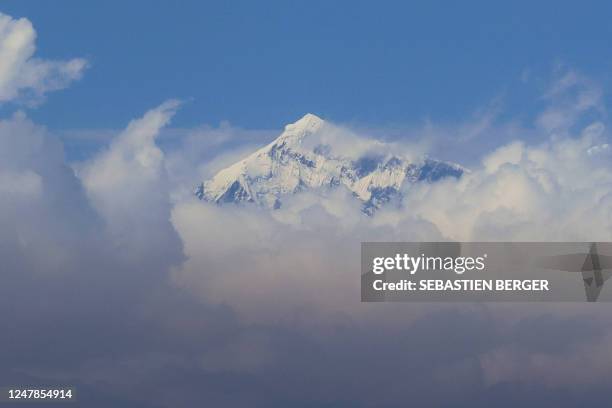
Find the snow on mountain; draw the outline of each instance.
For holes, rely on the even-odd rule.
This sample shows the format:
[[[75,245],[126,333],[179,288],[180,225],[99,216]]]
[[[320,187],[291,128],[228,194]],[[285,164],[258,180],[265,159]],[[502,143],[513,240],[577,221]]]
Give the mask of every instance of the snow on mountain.
[[[426,158],[414,161],[400,155],[391,153],[392,148],[384,143],[337,135],[337,129],[313,114],[306,114],[302,119],[286,126],[284,131],[276,140],[234,164],[220,171],[211,179],[200,184],[195,193],[200,199],[221,204],[251,202],[270,209],[281,208],[283,196],[305,191],[316,191],[343,186],[352,192],[356,198],[362,201],[364,213],[370,214],[395,197],[401,198],[400,192],[406,183],[433,182],[445,177],[460,177],[465,170],[459,165]],[[350,150],[352,154],[339,154],[333,140],[341,140],[346,145],[339,150],[346,152]],[[361,146],[361,151],[355,154],[353,146]]]

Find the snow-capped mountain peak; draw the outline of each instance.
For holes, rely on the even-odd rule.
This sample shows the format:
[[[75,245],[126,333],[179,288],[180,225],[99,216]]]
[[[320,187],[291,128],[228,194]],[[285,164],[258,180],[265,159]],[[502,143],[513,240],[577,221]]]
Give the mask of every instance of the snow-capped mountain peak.
[[[316,191],[341,187],[348,188],[363,204],[364,212],[371,214],[382,205],[398,195],[405,184],[422,181],[431,182],[447,176],[460,177],[465,170],[457,165],[425,158],[415,163],[391,153],[392,149],[387,153],[381,153],[382,142],[371,142],[377,147],[376,152],[366,152],[360,157],[331,154],[335,135],[337,129],[313,114],[307,114],[296,122],[288,125],[277,139],[234,164],[218,172],[213,178],[200,184],[195,192],[200,199],[218,203],[253,203],[271,209],[280,207],[285,196],[307,190]]]
[[[283,138],[300,137],[309,132],[313,133],[319,130],[323,126],[324,122],[322,119],[315,115],[310,113],[306,113],[302,118],[295,122],[291,124],[285,125],[285,131],[278,138]]]

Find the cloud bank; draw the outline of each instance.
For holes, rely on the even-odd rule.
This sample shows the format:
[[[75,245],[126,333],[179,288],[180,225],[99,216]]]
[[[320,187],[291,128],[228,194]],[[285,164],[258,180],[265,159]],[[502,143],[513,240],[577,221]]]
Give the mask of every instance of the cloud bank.
[[[130,123],[104,150],[74,168],[64,159],[61,144],[21,113],[0,122],[0,182],[3,228],[0,237],[2,256],[8,266],[2,291],[3,319],[8,322],[11,335],[2,342],[7,369],[6,379],[37,383],[70,382],[84,390],[91,405],[191,406],[203,399],[225,406],[284,405],[302,401],[307,405],[395,405],[408,389],[421,405],[437,406],[461,400],[485,407],[520,390],[530,397],[566,393],[584,398],[605,385],[600,376],[588,377],[590,370],[606,374],[609,364],[593,355],[608,338],[610,319],[604,309],[571,305],[506,306],[502,305],[372,305],[359,303],[359,242],[363,240],[432,240],[448,238],[523,239],[610,239],[610,167],[603,122],[590,123],[577,134],[534,145],[524,141],[511,142],[484,156],[464,179],[411,187],[402,206],[385,209],[374,217],[364,216],[355,200],[346,191],[295,195],[282,210],[269,213],[250,207],[219,207],[174,194],[177,186],[190,184],[181,175],[192,173],[175,165],[182,155],[191,164],[191,150],[180,144],[164,152],[155,142],[176,111],[178,103],[170,100]],[[559,375],[580,362],[587,362],[575,375]],[[445,391],[432,397],[431,386]],[[52,356],[43,344],[54,343]],[[195,164],[192,178],[197,179],[199,164]],[[531,390],[534,383],[546,388]]]
[[[528,128],[488,121],[463,124],[456,129],[473,129],[466,150],[482,135],[493,134],[499,129],[511,138],[483,154],[462,180],[410,186],[401,205],[384,209],[374,217],[364,216],[357,201],[343,190],[293,196],[281,210],[269,213],[250,207],[222,207],[201,203],[185,192],[201,178],[243,154],[269,135],[227,127],[194,129],[177,142],[165,146],[160,139],[180,104],[169,100],[132,121],[107,146],[78,164],[67,162],[60,140],[19,112],[0,120],[0,245],[3,283],[0,287],[0,318],[4,325],[0,343],[3,384],[74,384],[87,407],[190,407],[202,404],[231,407],[274,406],[404,406],[407,399],[419,406],[509,406],[544,401],[562,406],[600,403],[612,363],[605,353],[612,321],[605,305],[500,305],[360,304],[359,299],[359,242],[367,240],[436,240],[445,238],[495,240],[610,240],[612,236],[612,177],[607,122],[597,86],[570,72],[559,76],[544,97],[548,105]],[[34,32],[29,21],[0,16],[0,52],[13,57],[0,59],[0,102],[41,95],[78,77],[84,67],[69,69],[70,63],[33,60]],[[344,148],[353,133],[360,136],[355,155],[376,145],[368,134],[339,127],[324,140]],[[522,139],[521,134],[543,133],[538,143]]]

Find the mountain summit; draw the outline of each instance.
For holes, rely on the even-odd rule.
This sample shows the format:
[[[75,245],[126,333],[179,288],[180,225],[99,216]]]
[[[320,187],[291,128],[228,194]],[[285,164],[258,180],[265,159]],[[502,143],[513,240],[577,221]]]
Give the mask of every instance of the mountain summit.
[[[364,140],[356,136],[352,139],[340,130],[313,114],[307,114],[295,123],[287,125],[281,135],[271,143],[232,165],[220,171],[211,179],[200,184],[195,193],[200,199],[221,204],[250,202],[271,209],[281,208],[283,197],[303,191],[322,191],[326,189],[344,187],[351,191],[363,204],[363,211],[370,215],[384,204],[396,197],[401,199],[401,191],[408,184],[420,182],[434,182],[445,177],[459,177],[466,171],[459,165],[426,158],[414,162],[405,157],[391,153],[392,148],[384,143]],[[346,154],[338,153],[334,141],[340,139],[344,142]],[[364,146],[359,153],[347,154],[356,145]]]

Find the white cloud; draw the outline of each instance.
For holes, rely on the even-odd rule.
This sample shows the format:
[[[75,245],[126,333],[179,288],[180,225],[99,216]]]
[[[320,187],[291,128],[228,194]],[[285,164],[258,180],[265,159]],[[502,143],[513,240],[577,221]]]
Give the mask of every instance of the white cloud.
[[[25,368],[22,361],[10,360],[10,368],[55,378],[101,384],[129,395],[158,397],[154,371],[213,376],[217,373],[247,373],[244,382],[265,378],[267,393],[286,392],[287,367],[300,373],[313,362],[315,377],[326,376],[330,392],[313,387],[313,398],[335,398],[339,388],[353,393],[354,385],[368,380],[369,370],[351,369],[350,362],[359,354],[358,364],[371,364],[387,374],[386,379],[401,378],[397,393],[404,393],[404,374],[414,375],[413,381],[430,381],[429,386],[451,383],[456,375],[481,381],[473,365],[481,369],[488,384],[520,380],[524,376],[537,383],[546,375],[552,385],[563,386],[574,380],[590,385],[590,367],[603,378],[609,377],[611,360],[587,353],[589,345],[602,354],[610,340],[608,335],[573,348],[568,356],[535,353],[528,347],[510,347],[499,337],[465,329],[466,316],[451,315],[457,310],[466,310],[482,319],[482,328],[507,329],[503,320],[520,320],[543,314],[568,314],[556,307],[522,310],[482,305],[373,305],[359,303],[359,242],[370,240],[384,241],[437,240],[446,237],[469,240],[612,239],[612,172],[605,120],[591,121],[574,134],[570,128],[543,143],[529,143],[516,134],[514,140],[493,149],[461,180],[409,187],[403,208],[385,208],[372,218],[362,215],[359,204],[346,191],[338,190],[324,196],[301,194],[287,200],[285,207],[275,212],[209,205],[173,193],[232,157],[233,148],[214,164],[198,162],[198,156],[209,157],[208,144],[199,140],[215,132],[200,132],[181,147],[166,153],[155,143],[162,128],[169,123],[179,104],[170,100],[130,123],[107,148],[80,166],[77,177],[65,161],[60,143],[22,114],[0,121],[0,253],[3,263],[3,282],[0,315],[6,323],[20,320],[2,346],[7,356],[20,358],[44,347],[20,347],[22,343],[49,339],[48,323],[67,315],[54,353],[70,356],[68,368],[42,357]],[[0,93],[7,101],[33,91],[39,96],[52,89],[54,68],[32,59],[34,34],[27,20],[13,20],[3,15],[3,32],[15,32],[18,53],[0,63]],[[371,151],[376,144],[364,135],[352,146],[350,131],[343,129],[320,139],[357,154]],[[438,357],[444,350],[428,348],[435,336],[452,336],[458,333],[476,341],[478,350],[455,341],[449,356]],[[590,111],[596,99],[589,93],[558,105],[575,113]],[[573,327],[587,315],[601,324],[609,323],[603,316],[573,305],[576,311],[567,327]],[[496,131],[490,118],[465,127],[469,135]],[[421,370],[404,371],[410,364],[384,365],[403,356],[419,361]],[[224,128],[212,146],[223,145],[237,134]],[[560,374],[585,361],[585,368],[572,376]],[[558,88],[572,90],[573,78],[566,78]],[[193,294],[202,304],[188,303]],[[52,275],[54,279],[39,281],[41,275]],[[171,384],[167,391],[186,390]],[[574,127],[581,118],[579,114],[570,121]],[[31,73],[35,66],[45,80]],[[167,285],[170,278],[182,291]],[[445,318],[429,320],[438,312]],[[371,398],[370,388],[360,395]],[[72,74],[58,75],[66,82]],[[526,369],[512,363],[520,360]],[[249,332],[255,325],[260,332]]]
[[[105,220],[112,235],[134,251],[148,252],[153,248],[174,244],[175,234],[169,222],[170,212],[170,204],[169,189],[163,152],[157,147],[155,140],[159,135],[161,129],[169,123],[180,103],[175,100],[170,100],[146,113],[142,118],[132,121],[112,142],[109,147],[81,166],[78,172],[92,204]]]
[[[575,115],[572,122],[575,127],[562,134],[544,135],[541,142],[530,142],[521,138],[526,132],[518,128],[512,140],[490,151],[460,180],[450,179],[431,184],[406,185],[402,206],[384,208],[371,218],[363,215],[356,200],[341,189],[324,195],[300,194],[285,200],[283,208],[270,214],[251,208],[217,207],[189,200],[176,203],[172,210],[172,222],[182,239],[187,261],[172,274],[179,285],[205,299],[232,305],[248,319],[267,321],[293,317],[297,310],[311,310],[313,320],[335,314],[363,319],[364,308],[355,308],[353,295],[357,284],[352,277],[359,269],[357,252],[361,241],[415,241],[447,238],[459,240],[543,241],[566,240],[587,241],[612,239],[612,162],[606,144],[608,134],[603,121],[585,121],[582,115]],[[338,143],[343,149],[354,132],[330,125],[316,142]],[[361,155],[376,142],[358,133],[356,148],[348,150]],[[564,89],[573,92],[575,84],[567,79],[567,83],[555,92],[555,97],[565,100]],[[571,108],[571,101],[580,106],[581,101],[568,98],[567,109]],[[494,136],[495,128],[488,124],[488,132]],[[465,144],[462,149],[472,150],[472,144]],[[513,127],[503,127],[503,132],[510,132]],[[456,149],[455,154],[460,161],[461,151]]]
[[[7,195],[12,194],[39,196],[42,192],[42,178],[36,173],[30,170],[23,171],[25,172],[18,173],[7,171],[4,172],[0,171],[0,193]]]
[[[353,296],[359,282],[352,278],[359,270],[359,242],[364,241],[422,241],[448,238],[465,241],[491,240],[512,241],[598,240],[605,241],[612,239],[612,166],[608,155],[596,159],[587,152],[597,141],[587,132],[576,138],[558,139],[539,145],[529,145],[524,142],[513,142],[484,157],[480,166],[461,179],[407,186],[401,208],[384,208],[372,218],[362,215],[357,201],[346,192],[338,190],[325,195],[301,194],[286,200],[284,207],[270,214],[254,208],[223,207],[191,201],[176,204],[172,211],[172,222],[182,239],[187,260],[173,275],[179,285],[206,299],[232,305],[249,319],[276,320],[293,316],[296,310],[312,310],[312,318],[319,319],[327,312],[359,317],[364,309],[355,307]]]
[[[34,58],[36,33],[30,21],[25,18],[15,19],[5,14],[0,13],[0,103],[16,100],[29,103],[38,103],[47,92],[58,90],[66,87],[72,82],[81,78],[83,72],[87,65],[87,61],[80,58],[64,61],[46,60]]]
[[[0,226],[0,257],[16,271],[26,271],[31,270],[42,275],[60,273],[69,269],[71,252],[83,249],[81,243],[87,241],[87,236],[97,224],[97,218],[88,203],[78,181],[69,166],[65,163],[61,144],[55,139],[49,136],[45,128],[34,124],[21,113],[17,113],[11,118],[0,120]]]

